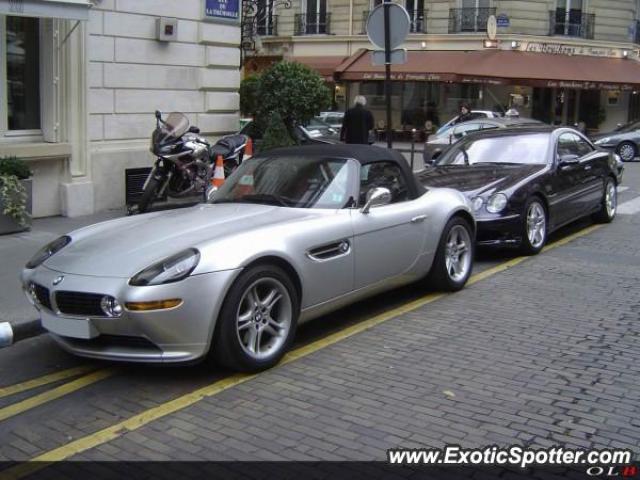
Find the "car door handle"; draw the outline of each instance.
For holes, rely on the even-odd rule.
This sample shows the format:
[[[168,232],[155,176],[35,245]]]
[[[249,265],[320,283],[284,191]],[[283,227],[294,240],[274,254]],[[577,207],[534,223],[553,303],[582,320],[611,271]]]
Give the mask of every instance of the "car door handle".
[[[414,217],[411,219],[411,223],[419,223],[424,221],[427,217],[427,215],[421,215]]]

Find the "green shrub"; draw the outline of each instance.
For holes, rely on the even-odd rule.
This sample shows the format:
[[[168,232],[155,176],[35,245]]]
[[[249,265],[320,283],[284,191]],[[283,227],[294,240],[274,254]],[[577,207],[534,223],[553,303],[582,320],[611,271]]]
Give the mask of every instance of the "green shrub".
[[[295,142],[290,135],[286,126],[278,112],[273,112],[269,117],[265,131],[262,143],[260,147],[260,151],[264,151],[276,148],[295,145]]]
[[[0,176],[16,176],[18,179],[23,180],[31,177],[32,173],[25,162],[15,157],[4,157],[0,159]]]

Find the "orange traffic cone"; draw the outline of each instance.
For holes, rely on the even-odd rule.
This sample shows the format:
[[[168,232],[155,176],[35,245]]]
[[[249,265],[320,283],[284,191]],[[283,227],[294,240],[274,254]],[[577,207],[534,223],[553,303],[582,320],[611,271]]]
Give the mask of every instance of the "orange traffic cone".
[[[250,138],[249,136],[246,144],[244,153],[244,157],[249,157],[253,156],[253,142],[251,137]]]
[[[224,163],[222,155],[218,155],[216,161],[214,172],[211,182],[212,186],[218,188],[224,184],[225,179],[224,168]]]

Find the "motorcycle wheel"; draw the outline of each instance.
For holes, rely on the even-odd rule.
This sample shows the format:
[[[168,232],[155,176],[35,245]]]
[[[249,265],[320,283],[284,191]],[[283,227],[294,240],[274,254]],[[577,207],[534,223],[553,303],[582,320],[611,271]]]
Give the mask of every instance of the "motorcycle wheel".
[[[160,183],[157,178],[154,176],[150,178],[138,204],[138,213],[145,213],[155,198]]]

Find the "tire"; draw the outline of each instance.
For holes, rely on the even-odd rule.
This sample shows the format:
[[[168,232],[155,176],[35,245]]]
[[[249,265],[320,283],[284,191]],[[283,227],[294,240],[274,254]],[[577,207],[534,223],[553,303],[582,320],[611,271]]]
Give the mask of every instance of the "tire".
[[[638,154],[638,148],[633,142],[625,141],[620,143],[616,149],[616,152],[620,157],[623,162],[630,162],[634,160]]]
[[[271,265],[258,265],[243,272],[233,284],[224,302],[217,321],[216,330],[212,345],[212,358],[218,363],[235,371],[254,372],[265,370],[277,364],[288,350],[295,335],[299,313],[299,300],[297,292],[289,276],[281,268]],[[269,297],[278,297],[269,307]]]
[[[427,279],[429,283],[439,290],[453,292],[461,290],[467,282],[472,272],[475,249],[475,241],[472,228],[466,220],[456,215],[446,225],[443,231],[432,267]]]
[[[537,255],[544,247],[546,243],[548,232],[548,215],[545,207],[542,201],[539,197],[532,197],[525,203],[524,214],[522,220],[522,230],[521,235],[522,239],[521,250],[524,255]]]
[[[611,223],[615,218],[617,211],[617,185],[613,178],[607,177],[605,181],[605,187],[600,211],[593,215],[594,220],[599,223]]]
[[[160,182],[155,176],[152,176],[146,186],[138,204],[138,213],[146,213],[153,200],[155,199]]]

